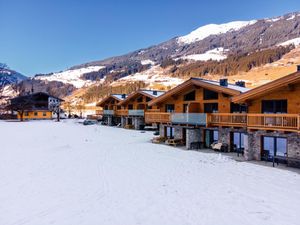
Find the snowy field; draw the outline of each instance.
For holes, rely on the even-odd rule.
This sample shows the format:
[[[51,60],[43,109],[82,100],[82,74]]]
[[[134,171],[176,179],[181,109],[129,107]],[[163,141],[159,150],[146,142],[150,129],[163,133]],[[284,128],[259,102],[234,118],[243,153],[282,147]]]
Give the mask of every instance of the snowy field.
[[[95,125],[91,126],[84,126],[71,121],[58,123],[50,121],[34,122],[0,122],[0,225],[7,225],[200,225],[275,225],[299,225],[300,189],[300,174],[285,170],[262,166],[247,162],[237,162],[221,155],[182,150],[162,145],[150,144],[151,133],[141,133],[141,132]]]

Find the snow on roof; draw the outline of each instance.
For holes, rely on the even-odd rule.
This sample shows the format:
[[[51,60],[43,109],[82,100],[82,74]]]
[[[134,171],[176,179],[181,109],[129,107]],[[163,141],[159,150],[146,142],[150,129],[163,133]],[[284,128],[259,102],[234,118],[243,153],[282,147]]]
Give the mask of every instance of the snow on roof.
[[[127,95],[123,94],[112,94],[112,96],[113,96],[121,101],[127,98]]]
[[[142,92],[149,95],[153,97],[158,97],[165,93],[165,91],[151,90],[141,90],[141,92]]]
[[[236,31],[240,29],[249,25],[255,24],[258,21],[254,20],[250,20],[252,21],[237,21],[221,24],[210,24],[200,27],[189,34],[184,36],[179,37],[177,40],[180,43],[190,44],[191,43],[202,40],[211,35],[217,35],[226,33],[230,31]]]
[[[250,90],[249,88],[239,86],[234,84],[229,84],[228,82],[228,85],[223,87],[238,91],[242,93],[243,93]],[[221,86],[220,83],[221,82],[210,80],[208,80],[200,78],[193,78],[193,79],[202,81],[203,82],[204,82],[215,85],[220,86]]]

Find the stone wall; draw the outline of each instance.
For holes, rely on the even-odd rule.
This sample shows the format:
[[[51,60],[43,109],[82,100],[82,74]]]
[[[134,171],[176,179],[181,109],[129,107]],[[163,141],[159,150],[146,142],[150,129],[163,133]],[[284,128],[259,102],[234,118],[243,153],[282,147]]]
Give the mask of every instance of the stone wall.
[[[140,130],[141,128],[141,126],[145,125],[144,118],[142,117],[133,117],[133,123],[134,127],[136,130]]]
[[[183,139],[183,128],[181,127],[174,127],[174,139]]]
[[[189,149],[191,148],[191,143],[194,142],[200,142],[202,139],[202,130],[198,129],[186,129],[186,148]]]
[[[165,131],[165,126],[162,124],[160,124],[159,127],[159,133],[160,137],[165,137],[166,136]]]
[[[261,131],[258,131],[254,132],[248,132],[244,137],[244,142],[245,146],[244,153],[244,158],[247,160],[261,160],[261,137],[263,132]]]

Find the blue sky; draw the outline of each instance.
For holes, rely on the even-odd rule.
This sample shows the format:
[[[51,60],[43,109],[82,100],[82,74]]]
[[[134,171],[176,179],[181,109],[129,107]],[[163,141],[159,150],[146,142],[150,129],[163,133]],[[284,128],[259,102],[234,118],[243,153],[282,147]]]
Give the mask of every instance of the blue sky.
[[[112,56],[124,54],[130,51],[156,44],[174,37],[186,34],[200,26],[210,23],[222,23],[237,20],[246,20],[276,16],[300,10],[300,0],[251,0],[247,1],[235,0],[212,0],[208,1],[194,0],[154,0],[150,1],[138,0],[58,0],[0,0],[0,62],[6,63],[12,68],[28,76],[38,73],[43,73],[59,71],[75,65]]]

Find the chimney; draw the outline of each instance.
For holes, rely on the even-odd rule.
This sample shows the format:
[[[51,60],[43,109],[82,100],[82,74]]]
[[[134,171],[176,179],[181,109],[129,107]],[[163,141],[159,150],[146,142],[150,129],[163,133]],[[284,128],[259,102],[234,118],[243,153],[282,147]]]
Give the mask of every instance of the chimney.
[[[157,95],[157,91],[153,91],[153,95]]]
[[[300,72],[300,65],[297,65],[297,72]]]
[[[221,79],[219,80],[220,86],[222,86],[227,87],[228,85],[228,79]]]
[[[239,86],[240,87],[245,87],[246,85],[245,86],[245,81],[238,81],[234,83],[236,84],[235,85]]]
[[[125,99],[126,98],[126,94],[122,94],[122,98]]]

